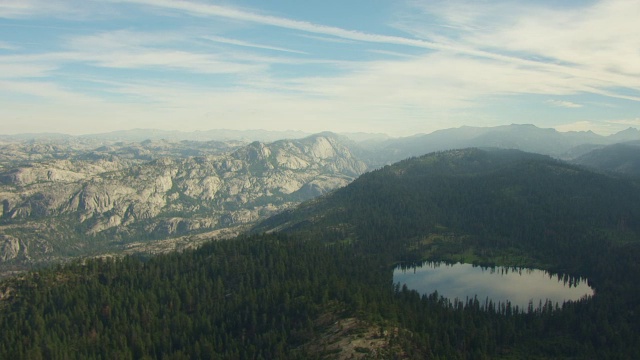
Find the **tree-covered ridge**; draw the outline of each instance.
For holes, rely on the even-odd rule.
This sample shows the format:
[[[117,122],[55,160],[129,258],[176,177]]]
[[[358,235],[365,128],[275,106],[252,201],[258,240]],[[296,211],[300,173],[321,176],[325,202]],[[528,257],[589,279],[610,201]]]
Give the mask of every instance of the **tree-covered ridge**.
[[[640,176],[640,140],[634,142],[620,143],[596,149],[577,158],[572,161],[577,164],[588,167],[614,173],[619,173],[637,177]]]
[[[558,262],[554,248],[563,244],[570,246],[572,242],[595,237],[618,242],[638,240],[640,232],[640,187],[635,182],[595,173],[545,156],[510,150],[465,149],[431,154],[411,159],[365,174],[348,186],[322,198],[310,202],[293,211],[285,212],[262,223],[256,230],[274,229],[311,234],[326,239],[358,239],[363,246],[386,247],[403,252],[410,246],[416,247],[430,235],[451,235],[478,243],[481,248],[507,249],[513,247],[535,253],[539,250],[539,260]]]

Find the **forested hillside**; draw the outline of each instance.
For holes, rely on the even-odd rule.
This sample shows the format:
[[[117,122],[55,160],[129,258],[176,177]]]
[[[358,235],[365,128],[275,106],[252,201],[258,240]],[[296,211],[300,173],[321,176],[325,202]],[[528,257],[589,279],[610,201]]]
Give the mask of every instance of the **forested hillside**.
[[[637,177],[640,176],[640,141],[621,143],[604,147],[599,149],[596,149],[573,160],[574,163],[595,169],[615,173],[619,173]]]
[[[358,243],[371,251],[402,252],[411,247],[420,258],[425,254],[417,250],[433,251],[432,240],[447,237],[446,243],[464,243],[469,254],[482,261],[495,262],[499,253],[512,249],[528,254],[528,260],[557,264],[564,262],[569,248],[586,241],[622,243],[635,242],[640,231],[640,189],[637,182],[595,173],[545,156],[512,150],[497,150],[467,149],[436,153],[406,160],[363,175],[351,184],[329,195],[309,202],[294,210],[284,212],[267,220],[255,228],[256,232],[275,230],[306,234],[323,239],[358,239]],[[566,246],[558,252],[557,246]],[[472,252],[475,247],[483,251]]]
[[[432,154],[407,160],[364,175],[350,185],[269,220],[255,229],[256,235],[208,244],[199,249],[147,258],[92,259],[11,279],[0,284],[0,330],[3,334],[0,358],[247,358],[378,358],[453,359],[640,358],[640,264],[640,192],[637,182],[595,173],[543,156],[514,151],[466,149]],[[392,270],[401,261],[405,267],[425,259],[519,266],[533,266],[559,273],[587,277],[595,290],[595,296],[557,306],[548,303],[524,309],[476,298],[453,302],[434,293],[423,295],[392,283]]]

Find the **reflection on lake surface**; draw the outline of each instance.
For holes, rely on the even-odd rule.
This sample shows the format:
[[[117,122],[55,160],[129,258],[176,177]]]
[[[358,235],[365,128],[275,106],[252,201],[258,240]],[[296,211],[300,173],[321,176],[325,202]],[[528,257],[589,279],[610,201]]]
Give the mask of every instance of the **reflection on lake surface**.
[[[514,306],[526,309],[531,301],[535,307],[547,300],[561,305],[564,301],[577,300],[585,296],[593,296],[593,291],[584,279],[566,276],[551,275],[547,272],[535,269],[523,269],[503,267],[488,268],[459,263],[451,265],[430,262],[418,267],[402,268],[395,268],[393,276],[394,283],[399,283],[401,287],[405,284],[409,289],[413,289],[422,294],[432,294],[435,290],[440,295],[451,300],[458,299],[464,302],[467,298],[472,299],[475,295],[479,301],[484,302],[487,298],[495,303],[504,303],[508,301]]]

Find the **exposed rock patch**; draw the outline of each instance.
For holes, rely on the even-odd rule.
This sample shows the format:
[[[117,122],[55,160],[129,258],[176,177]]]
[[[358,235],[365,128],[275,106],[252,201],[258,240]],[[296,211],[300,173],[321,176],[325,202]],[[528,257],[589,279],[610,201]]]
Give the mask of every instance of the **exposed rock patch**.
[[[90,253],[97,249],[121,247],[135,240],[156,241],[173,237],[246,225],[293,206],[302,201],[345,185],[367,169],[366,164],[354,157],[348,147],[335,137],[315,135],[301,140],[282,140],[268,144],[256,142],[224,152],[219,151],[197,156],[180,156],[189,152],[188,144],[163,142],[116,143],[90,148],[86,145],[30,147],[11,144],[16,160],[13,167],[10,158],[4,158],[4,167],[0,171],[0,262],[53,259],[58,255]],[[33,156],[39,152],[54,151],[55,159],[49,153]],[[193,153],[204,145],[195,143]]]

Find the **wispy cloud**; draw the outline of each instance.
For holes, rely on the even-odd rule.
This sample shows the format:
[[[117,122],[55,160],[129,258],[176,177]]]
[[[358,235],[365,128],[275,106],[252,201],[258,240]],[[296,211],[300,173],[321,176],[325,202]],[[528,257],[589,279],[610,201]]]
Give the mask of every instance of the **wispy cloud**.
[[[279,47],[260,44],[244,41],[217,36],[203,36],[202,38],[210,41],[220,43],[252,48],[261,49],[271,50],[284,52],[302,54],[306,54],[306,52],[290,49]]]
[[[303,33],[297,35],[308,39],[316,40],[324,42],[333,43],[340,43],[345,44],[354,43],[354,41],[352,40],[331,37],[314,35]]]
[[[615,0],[598,3],[594,6],[581,9],[578,14],[550,10],[542,8],[537,9],[510,7],[507,3],[500,4],[501,11],[491,17],[501,16],[504,26],[494,25],[487,28],[486,13],[496,9],[488,5],[480,11],[459,11],[461,7],[451,5],[438,8],[437,14],[453,26],[465,26],[471,29],[483,29],[479,33],[473,32],[463,33],[463,38],[437,42],[420,39],[369,33],[257,13],[224,6],[188,1],[148,0],[117,0],[125,2],[165,9],[183,11],[196,16],[219,17],[306,32],[319,35],[363,42],[400,45],[421,48],[448,53],[454,56],[471,56],[479,59],[478,68],[481,72],[485,64],[482,59],[504,63],[519,67],[526,71],[536,71],[551,75],[547,78],[563,78],[569,85],[560,87],[558,92],[546,91],[542,93],[564,93],[563,88],[572,88],[612,97],[617,97],[640,101],[640,96],[628,95],[612,89],[619,87],[638,89],[636,73],[640,73],[640,53],[628,58],[629,53],[640,47],[639,40],[614,40],[615,48],[621,52],[619,60],[611,60],[609,51],[598,51],[605,43],[619,36],[619,30],[625,30],[627,34],[640,32],[639,24],[631,14],[640,8],[640,2],[625,0]],[[589,42],[590,29],[611,28],[615,23],[614,30],[604,30],[596,44]],[[586,60],[601,52],[607,56],[595,56],[606,63],[596,63],[592,60]],[[589,43],[589,50],[581,49],[576,43]],[[582,17],[577,26],[567,27],[566,23],[574,24],[576,20]],[[559,61],[546,61],[550,57]],[[540,84],[539,89],[545,88],[545,84]],[[509,91],[519,92],[514,88]]]
[[[636,118],[630,119],[612,120],[609,120],[608,123],[618,125],[622,125],[627,126],[636,127],[640,128],[640,117]]]
[[[74,110],[85,106],[89,108],[108,104],[101,98],[64,88],[64,87],[54,82],[39,79],[30,81],[8,79],[4,80],[0,79],[0,92],[4,98],[17,97],[11,101],[20,106],[5,107],[4,112],[8,117],[13,111],[17,117],[23,112],[24,114],[41,112],[43,108],[60,108],[60,105],[70,113]],[[24,100],[23,95],[27,98],[39,98],[38,107],[29,106],[29,100]]]
[[[624,130],[630,127],[640,128],[640,118],[630,118],[628,119],[618,119],[603,121],[583,120],[561,125],[555,126],[555,129],[562,132],[575,131],[592,131],[598,134],[605,135],[610,135]]]
[[[152,0],[112,0],[116,2],[123,2],[156,7],[166,9],[184,11],[196,16],[206,16],[219,17],[294,30],[355,41],[408,46],[433,50],[446,51],[476,56],[527,63],[537,63],[533,61],[453,44],[441,43],[412,38],[364,32],[291,19],[283,17],[264,15],[231,7],[186,1]]]
[[[65,66],[71,64],[91,65],[100,68],[125,69],[171,70],[191,73],[208,74],[248,74],[263,71],[267,65],[255,63],[248,63],[230,62],[215,54],[205,54],[169,49],[151,49],[141,48],[133,50],[114,50],[107,52],[102,52],[95,49],[91,51],[72,51],[52,53],[37,55],[16,55],[8,57],[0,57],[0,79],[15,79],[54,76]]]
[[[16,50],[18,47],[9,43],[2,41],[0,41],[0,50]]]
[[[295,56],[271,56],[258,52],[247,52],[211,49],[194,40],[200,39],[212,42],[260,50],[272,50],[289,54],[306,54],[305,52],[292,49],[266,45],[218,36],[204,35],[195,35],[178,31],[168,32],[148,32],[125,30],[117,30],[88,35],[75,36],[68,39],[65,53],[49,54],[33,57],[52,61],[54,57],[60,60],[92,63],[96,66],[122,68],[134,68],[155,67],[180,70],[197,73],[253,73],[266,70],[270,66],[274,64],[294,65],[299,64],[321,64],[344,68],[350,66],[348,61],[327,60]],[[193,50],[187,50],[184,43],[191,43]]]
[[[640,101],[640,86],[638,80],[640,73],[640,37],[629,35],[640,33],[640,24],[637,20],[637,15],[640,11],[640,2],[629,0],[617,0],[599,1],[569,10],[545,6],[502,1],[478,4],[453,0],[446,2],[417,2],[425,12],[434,14],[452,24],[463,25],[474,30],[456,33],[457,41],[470,47],[487,49],[515,55],[521,58],[538,59],[553,66],[545,69],[566,77],[567,82],[580,82],[591,88],[590,92],[608,96]],[[636,95],[631,95],[620,88],[633,89]],[[411,23],[414,28],[425,29],[419,23]]]
[[[45,0],[2,0],[0,3],[0,18],[13,19],[17,19],[35,17],[49,17],[72,18],[84,17],[92,12],[93,6],[92,1],[76,0],[59,1]]]
[[[173,69],[196,73],[214,74],[229,73],[244,73],[261,70],[263,66],[252,64],[243,64],[225,61],[217,56],[213,55],[193,53],[184,51],[174,50],[162,50],[142,49],[135,52],[128,51],[124,52],[116,52],[112,53],[107,56],[95,56],[98,54],[83,54],[84,60],[88,62],[92,62],[97,66],[113,68],[125,68],[129,69],[144,68]]]
[[[480,44],[554,59],[559,62],[585,67],[590,70],[620,75],[617,79],[624,79],[625,75],[640,76],[640,65],[637,61],[639,57],[640,39],[636,36],[629,36],[640,31],[640,24],[637,20],[637,15],[640,10],[640,3],[630,0],[601,1],[570,11],[560,11],[542,8],[513,8],[517,15],[513,22],[490,32],[477,34],[469,39]]]
[[[579,108],[583,107],[583,105],[568,101],[558,100],[547,100],[546,103],[550,104],[556,107],[573,108]]]
[[[586,120],[582,120],[566,124],[559,125],[554,127],[557,131],[564,132],[581,131],[579,132],[588,131],[592,131],[598,134],[603,135],[610,135],[618,132],[624,130],[624,127],[619,125],[606,122],[602,122]]]
[[[57,67],[50,64],[25,63],[13,62],[5,63],[0,60],[0,79],[23,79],[43,77],[48,76],[53,69],[54,71]]]
[[[369,52],[379,54],[392,56],[402,58],[415,58],[419,56],[404,53],[391,51],[375,49],[371,49],[373,50],[369,50]]]
[[[17,18],[26,16],[30,16],[39,11],[38,8],[39,4],[35,1],[8,0],[7,0],[0,3],[0,18]]]
[[[71,61],[81,61],[93,64],[100,67],[119,68],[148,68],[171,69],[196,73],[214,74],[227,73],[247,73],[264,70],[266,65],[229,58],[228,54],[219,54],[202,51],[191,51],[185,50],[179,45],[184,38],[182,34],[166,32],[153,33],[147,32],[119,31],[112,31],[92,35],[72,37],[69,41],[69,50],[73,55]]]

